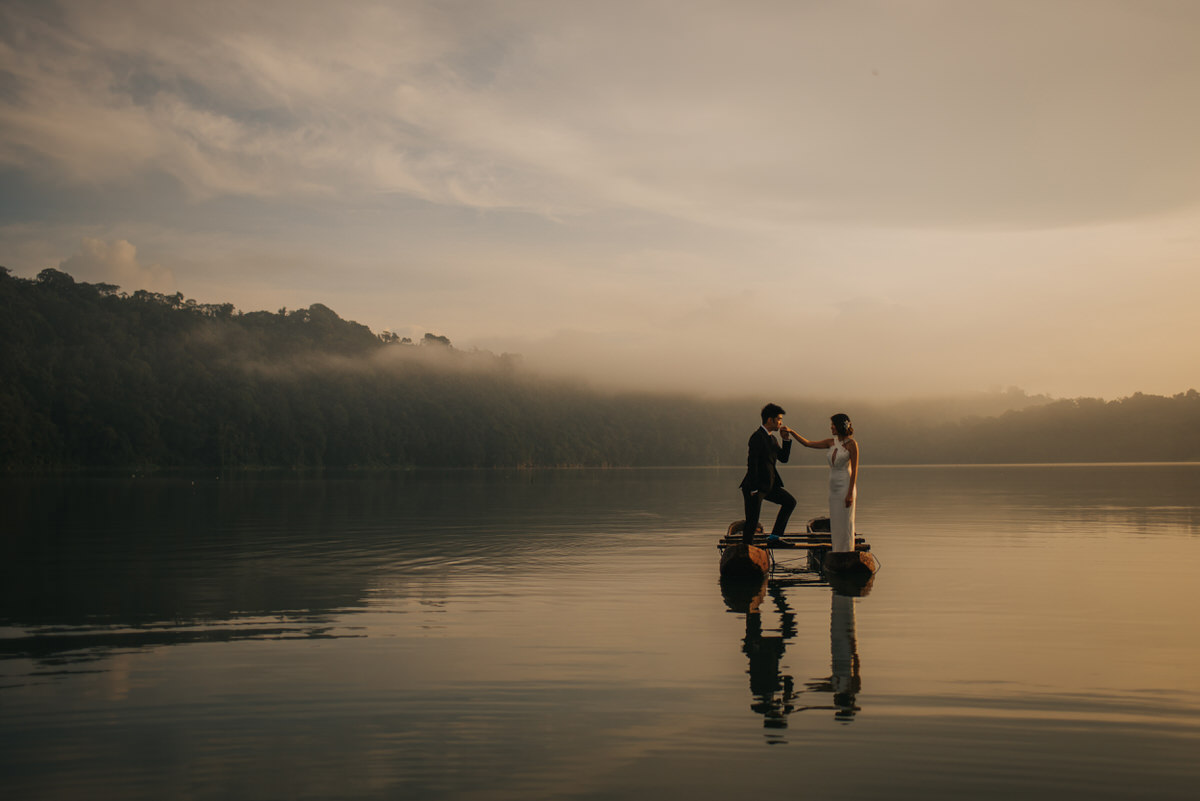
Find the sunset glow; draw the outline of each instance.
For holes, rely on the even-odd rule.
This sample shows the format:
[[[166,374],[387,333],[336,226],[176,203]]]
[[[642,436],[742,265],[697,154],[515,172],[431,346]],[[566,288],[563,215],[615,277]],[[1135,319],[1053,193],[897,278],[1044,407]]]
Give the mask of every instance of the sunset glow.
[[[1055,396],[1173,394],[1197,385],[1200,321],[1191,306],[1200,292],[1200,105],[1199,5],[1178,2],[558,3],[414,2],[349,3],[9,2],[0,7],[0,263],[24,278],[52,266],[78,278],[273,311],[320,303],[377,331],[448,336],[455,346],[521,354],[527,366],[609,385],[722,394],[770,392],[881,398],[1014,387]]]

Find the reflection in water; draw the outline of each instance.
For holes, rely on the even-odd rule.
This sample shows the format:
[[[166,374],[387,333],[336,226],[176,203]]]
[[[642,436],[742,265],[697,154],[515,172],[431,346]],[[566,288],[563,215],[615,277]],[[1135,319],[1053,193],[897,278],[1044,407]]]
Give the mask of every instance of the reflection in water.
[[[54,671],[69,663],[101,663],[113,654],[184,644],[254,640],[360,638],[363,633],[346,621],[378,599],[381,588],[420,605],[441,601],[448,573],[469,569],[474,586],[486,586],[487,576],[506,576],[512,563],[567,551],[574,542],[596,549],[595,527],[617,532],[646,524],[636,510],[661,506],[665,496],[682,505],[691,493],[663,493],[663,486],[626,473],[602,483],[582,474],[537,471],[456,475],[452,482],[438,473],[384,472],[308,476],[266,474],[187,477],[173,474],[150,478],[111,476],[13,476],[0,483],[0,507],[6,512],[0,533],[0,660],[29,660],[34,672]],[[429,549],[430,532],[435,532],[441,549]]]
[[[4,477],[0,490],[0,768],[7,797],[152,799],[201,795],[235,799],[319,797],[355,799],[660,798],[723,801],[744,792],[748,775],[762,795],[911,799],[1194,799],[1200,779],[1200,680],[1197,676],[1199,592],[1190,577],[1200,559],[1200,467],[872,469],[872,527],[895,575],[865,605],[813,573],[780,570],[735,598],[722,626],[695,625],[715,607],[712,535],[744,468],[705,470],[465,472],[199,478]],[[807,481],[791,481],[802,506],[824,503],[820,466]],[[821,769],[831,757],[853,753],[852,770]],[[855,618],[861,608],[868,644],[857,650]],[[729,718],[752,735],[729,738]],[[863,690],[857,652],[872,672]],[[764,739],[803,748],[764,749]]]
[[[365,636],[335,625],[331,619],[320,615],[301,615],[208,621],[204,623],[181,623],[131,627],[106,627],[84,626],[57,628],[45,627],[26,630],[8,629],[0,639],[0,659],[31,659],[38,668],[29,678],[51,674],[58,669],[106,660],[118,652],[202,643],[227,643],[241,640],[328,639]]]
[[[780,663],[786,648],[787,641],[796,637],[795,616],[778,586],[771,587],[765,577],[760,583],[726,579],[722,581],[722,590],[726,603],[732,610],[745,614],[746,628],[742,649],[749,660],[750,687],[753,698],[752,709],[763,716],[769,742],[784,742],[782,738],[771,735],[773,730],[787,729],[786,716],[793,712],[794,677],[780,672]],[[769,592],[780,619],[779,634],[765,635],[762,624],[761,605]]]
[[[861,688],[860,660],[857,649],[855,599],[869,594],[874,577],[865,580],[825,579],[816,574],[799,571],[753,583],[726,579],[721,582],[722,593],[728,609],[745,615],[746,626],[742,649],[748,658],[753,710],[762,715],[768,744],[786,743],[782,730],[787,729],[787,717],[796,711],[833,710],[835,720],[849,723],[859,710],[857,695]],[[784,589],[826,587],[831,588],[830,634],[831,675],[806,681],[803,690],[797,691],[794,676],[783,672],[781,665],[787,646],[797,636],[796,615],[786,598]],[[762,604],[769,595],[779,621],[778,629],[763,629]],[[832,703],[798,703],[802,693],[832,693]]]
[[[805,683],[808,691],[832,693],[836,719],[849,723],[860,709],[856,704],[856,696],[861,688],[860,665],[856,642],[854,598],[833,591],[832,596],[830,635],[832,674],[829,678],[815,679]]]

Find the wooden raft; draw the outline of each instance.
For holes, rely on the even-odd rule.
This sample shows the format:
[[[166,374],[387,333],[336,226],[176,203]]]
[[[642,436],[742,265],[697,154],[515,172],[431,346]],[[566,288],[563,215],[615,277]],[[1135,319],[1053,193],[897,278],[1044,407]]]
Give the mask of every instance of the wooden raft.
[[[745,543],[742,536],[743,520],[733,521],[718,546],[720,553],[720,576],[727,577],[761,578],[770,572],[772,560],[769,552],[774,549],[793,548],[806,548],[809,569],[817,572],[847,575],[873,575],[878,569],[878,562],[870,552],[871,547],[862,536],[855,536],[855,551],[833,553],[828,518],[814,518],[807,525],[803,533],[788,533],[782,538],[767,537],[759,524],[750,544]]]

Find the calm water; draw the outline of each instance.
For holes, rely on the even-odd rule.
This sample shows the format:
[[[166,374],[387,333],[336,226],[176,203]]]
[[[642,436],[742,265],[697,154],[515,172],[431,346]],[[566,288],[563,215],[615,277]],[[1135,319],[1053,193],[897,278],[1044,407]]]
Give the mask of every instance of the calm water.
[[[858,522],[884,566],[864,597],[847,597],[785,560],[754,613],[717,580],[716,539],[741,509],[735,469],[255,477],[6,479],[0,491],[0,786],[8,798],[726,799],[768,793],[791,798],[1196,798],[1200,773],[1200,465],[869,468],[862,477]],[[824,469],[788,466],[784,477],[800,501],[796,523],[822,512]]]

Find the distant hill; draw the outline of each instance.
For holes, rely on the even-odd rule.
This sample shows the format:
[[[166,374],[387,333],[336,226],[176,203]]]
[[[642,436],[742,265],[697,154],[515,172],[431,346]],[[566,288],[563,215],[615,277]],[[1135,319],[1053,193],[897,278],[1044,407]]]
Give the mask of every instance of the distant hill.
[[[0,267],[0,467],[11,470],[98,467],[276,466],[445,467],[739,465],[763,399],[716,401],[677,396],[604,392],[575,383],[536,376],[521,369],[519,357],[457,350],[445,336],[429,334],[416,343],[348,321],[320,303],[301,310],[239,312],[230,304],[199,304],[178,294],[123,293],[113,285],[80,283],[62,271],[46,269],[35,279],[21,279]],[[1169,398],[1139,394],[1118,401],[1054,400],[1011,390],[989,396],[892,405],[859,404],[852,410],[868,463],[1200,460],[1200,396],[1193,390]],[[787,408],[789,422],[811,436],[824,436],[831,402],[773,397]]]

